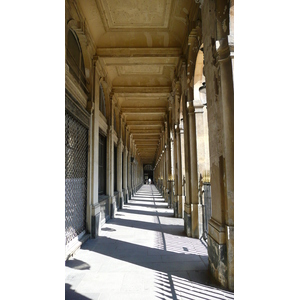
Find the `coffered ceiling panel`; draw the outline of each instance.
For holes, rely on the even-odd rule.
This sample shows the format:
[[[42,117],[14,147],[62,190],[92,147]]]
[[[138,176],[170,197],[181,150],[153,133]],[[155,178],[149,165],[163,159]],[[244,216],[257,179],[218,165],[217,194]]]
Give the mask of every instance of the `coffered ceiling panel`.
[[[163,73],[163,66],[155,65],[125,65],[121,66],[117,66],[117,72],[119,76],[123,76],[140,75],[150,74],[151,75],[162,75]]]
[[[149,28],[168,28],[170,14],[171,4],[171,0],[117,0],[113,1],[109,0],[96,0],[99,4],[101,14],[103,22],[105,27],[107,31],[114,29],[129,29],[138,28],[142,29]]]

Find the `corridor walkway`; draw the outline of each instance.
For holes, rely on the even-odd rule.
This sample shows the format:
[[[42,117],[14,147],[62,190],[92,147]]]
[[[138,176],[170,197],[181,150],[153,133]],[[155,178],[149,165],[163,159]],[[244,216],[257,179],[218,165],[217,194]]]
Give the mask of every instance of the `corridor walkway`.
[[[143,185],[140,189],[124,208],[116,213],[116,218],[108,221],[102,228],[100,237],[88,240],[76,253],[73,258],[66,262],[65,273],[66,299],[94,299],[103,300],[107,299],[120,300],[125,299],[129,300],[158,299],[208,299],[217,300],[234,298],[233,293],[221,289],[209,275],[208,270],[208,260],[206,247],[200,240],[186,237],[184,234],[183,219],[174,218],[172,209],[167,209],[167,204],[159,193],[154,185]]]

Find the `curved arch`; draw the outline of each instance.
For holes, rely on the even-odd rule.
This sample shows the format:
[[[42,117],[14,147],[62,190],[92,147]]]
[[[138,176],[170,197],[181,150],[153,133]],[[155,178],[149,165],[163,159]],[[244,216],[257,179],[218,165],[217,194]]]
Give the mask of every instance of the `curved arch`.
[[[90,56],[87,49],[87,43],[88,45],[87,39],[81,27],[81,23],[80,22],[73,19],[70,19],[67,23],[66,36],[66,40],[67,38],[67,34],[69,30],[72,30],[76,35],[78,39],[82,52],[84,62],[85,70],[85,75],[87,79],[87,85],[89,86],[90,71],[92,67],[92,62],[90,58]]]
[[[202,51],[200,50],[199,49],[197,56],[194,74],[194,100],[200,100],[199,89],[205,81],[205,77],[203,73],[203,69],[204,65],[203,60],[204,62],[204,56]]]
[[[71,29],[68,32],[67,36],[66,59],[68,65],[70,69],[70,73],[79,81],[80,86],[84,89],[86,89],[86,83],[85,68],[84,61],[82,53],[81,45],[80,44],[77,36],[75,32]]]

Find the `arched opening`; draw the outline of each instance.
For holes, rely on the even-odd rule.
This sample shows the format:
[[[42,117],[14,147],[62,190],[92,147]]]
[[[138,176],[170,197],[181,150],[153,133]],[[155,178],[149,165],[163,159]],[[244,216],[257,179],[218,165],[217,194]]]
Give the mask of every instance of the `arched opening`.
[[[180,134],[181,152],[181,170],[182,178],[180,178],[179,183],[180,184],[181,182],[182,186],[182,196],[186,196],[186,191],[185,172],[185,156],[184,137],[184,131],[183,112],[183,105],[184,105],[183,101],[183,97],[181,97],[180,100],[180,105],[179,118],[180,124],[179,122]]]
[[[144,165],[144,182],[145,184],[152,183],[154,182],[153,175],[153,169],[152,165],[146,164],[148,165]]]
[[[200,97],[199,89],[203,86],[203,83],[205,83],[205,77],[203,72],[204,62],[204,56],[202,51],[200,50],[198,53],[197,57],[196,62],[194,77],[194,100],[201,100]]]
[[[88,92],[86,85],[87,82],[85,74],[85,69],[83,56],[81,47],[77,36],[74,31],[70,29],[68,32],[66,50],[66,61],[69,67],[70,72],[79,84],[82,89],[83,89],[85,93],[89,93]]]
[[[209,143],[208,128],[207,112],[206,99],[206,87],[204,71],[204,56],[202,51],[203,47],[201,46],[197,56],[194,77],[194,94],[196,130],[197,144],[197,158],[199,185],[199,189],[200,203],[202,204],[204,209],[203,214],[203,219],[198,221],[203,223],[203,235],[204,239],[207,239],[208,229],[208,222],[211,217],[211,198],[210,175]]]

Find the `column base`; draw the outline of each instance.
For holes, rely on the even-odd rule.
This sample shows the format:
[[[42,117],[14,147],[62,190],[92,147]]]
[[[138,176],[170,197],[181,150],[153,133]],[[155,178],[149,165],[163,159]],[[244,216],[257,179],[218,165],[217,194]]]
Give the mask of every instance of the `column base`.
[[[199,224],[200,226],[199,218],[200,212],[198,211],[202,209],[201,205],[197,204],[191,204],[191,236],[194,238],[200,238],[200,231]]]
[[[91,205],[92,216],[91,217],[91,238],[95,238],[100,235],[99,234],[101,230],[101,227],[108,221],[110,217],[109,206],[109,200],[108,196],[99,201],[99,202],[93,205]]]
[[[178,195],[174,196],[173,195],[174,203],[174,217],[177,218],[178,218]]]
[[[185,204],[184,207],[184,226],[185,232],[188,237],[191,237],[191,231],[192,233],[191,226],[191,208],[189,204]]]
[[[185,202],[185,196],[177,196],[178,198],[178,218],[183,218],[183,210]]]
[[[228,289],[231,291],[235,290],[234,289],[234,226],[229,226],[225,225],[226,231],[226,239],[227,253],[227,257],[228,277]]]
[[[119,209],[122,209],[124,204],[124,199],[123,192],[119,192]]]
[[[226,244],[220,244],[213,239],[209,234],[208,237],[207,242],[208,246],[207,250],[208,250],[209,265],[209,269],[214,278],[225,288],[227,288],[228,284],[227,275],[227,253]]]
[[[127,189],[123,189],[123,204],[127,204],[128,202],[128,190]]]
[[[113,196],[114,197],[110,197],[110,205],[111,203],[110,210],[110,218],[113,219],[114,219],[115,215],[115,213],[117,210],[117,205],[115,197]]]
[[[207,241],[208,247],[209,269],[214,278],[225,288],[228,288],[228,278],[227,255],[226,238],[225,231],[225,227],[217,221],[211,218],[208,225],[208,237]]]
[[[97,204],[92,206],[92,210],[91,229],[91,236],[92,238],[96,238],[98,235],[101,229],[100,214],[100,205],[98,202]]]

